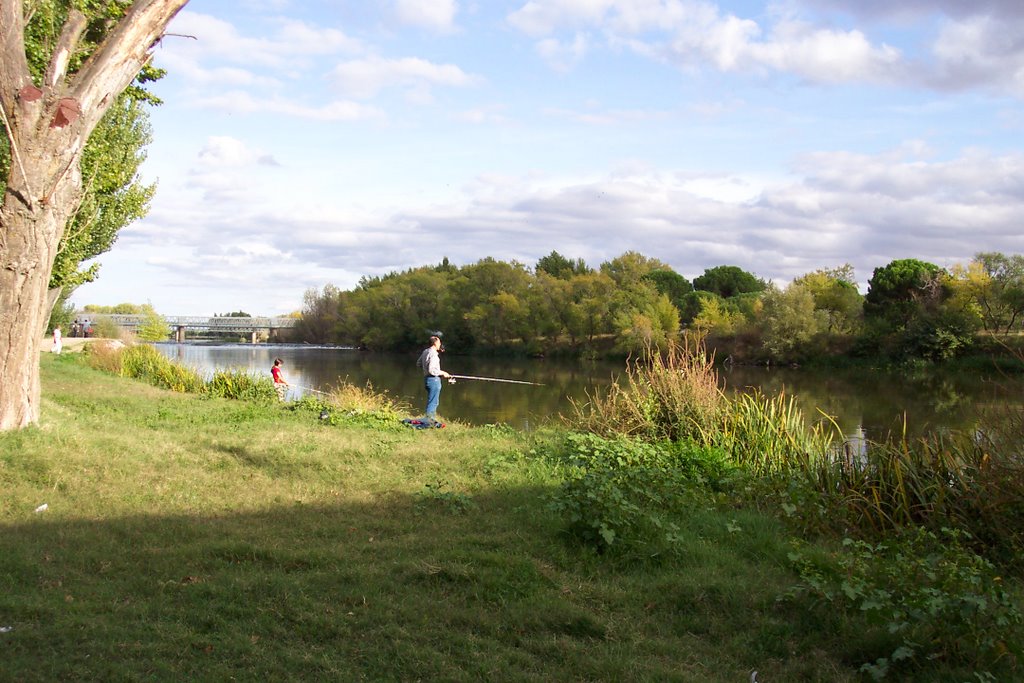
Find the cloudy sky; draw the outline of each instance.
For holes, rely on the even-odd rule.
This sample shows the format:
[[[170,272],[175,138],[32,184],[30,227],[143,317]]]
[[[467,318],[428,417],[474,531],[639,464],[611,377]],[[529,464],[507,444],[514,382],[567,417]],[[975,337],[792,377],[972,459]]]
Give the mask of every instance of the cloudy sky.
[[[301,310],[304,291],[330,284],[348,290],[361,278],[442,261],[464,265],[489,256],[531,265],[553,250],[595,266],[630,249],[659,259],[690,279],[715,265],[734,264],[781,285],[808,271],[852,263],[861,282],[892,259],[914,257],[949,267],[985,250],[1024,254],[1024,2],[1017,0],[431,0],[190,0],[155,53],[155,62],[170,74],[153,88],[166,103],[152,113],[154,139],[142,176],[159,187],[149,217],[123,230],[113,250],[100,257],[100,279],[74,293],[75,304],[151,303],[164,315],[224,313],[239,309],[261,316]]]

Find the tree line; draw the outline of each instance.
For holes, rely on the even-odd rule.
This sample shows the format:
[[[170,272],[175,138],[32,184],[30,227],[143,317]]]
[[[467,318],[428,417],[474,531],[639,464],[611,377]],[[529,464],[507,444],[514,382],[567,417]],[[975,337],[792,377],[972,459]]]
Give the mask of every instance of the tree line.
[[[1002,335],[1019,330],[1024,319],[1024,256],[993,252],[979,253],[968,264],[946,269],[916,258],[898,259],[874,269],[865,295],[859,292],[852,265],[810,271],[782,288],[734,265],[713,266],[691,281],[660,260],[630,251],[594,267],[552,251],[533,266],[488,258],[460,267],[448,262],[362,279],[355,288],[346,291],[331,285],[305,292],[302,317],[296,331],[302,341],[351,345],[374,350],[408,351],[423,345],[427,331],[442,329],[448,347],[471,353],[571,354],[585,356],[634,354],[652,348],[665,349],[686,333],[697,333],[738,361],[800,362],[825,356],[847,355],[940,361],[964,354],[973,348],[981,334]]]

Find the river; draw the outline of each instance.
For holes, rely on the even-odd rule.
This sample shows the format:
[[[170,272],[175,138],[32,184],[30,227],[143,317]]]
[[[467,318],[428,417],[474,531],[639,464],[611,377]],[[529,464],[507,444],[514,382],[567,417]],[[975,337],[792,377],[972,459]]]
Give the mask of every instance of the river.
[[[738,366],[719,371],[725,388],[738,392],[757,388],[767,394],[786,393],[795,397],[808,419],[823,419],[818,409],[833,417],[848,437],[878,439],[891,432],[900,433],[905,422],[909,436],[940,430],[971,430],[980,410],[1023,405],[1024,377],[980,373],[955,373],[932,368],[913,372],[773,368]],[[543,386],[460,379],[454,385],[443,384],[439,414],[445,418],[475,425],[501,423],[528,430],[572,412],[574,402],[585,402],[590,395],[604,390],[625,371],[622,363],[557,359],[500,359],[446,355],[442,356],[442,368],[454,374],[532,382]],[[294,398],[312,390],[327,391],[341,382],[373,387],[408,407],[409,415],[421,415],[424,398],[421,373],[415,366],[416,354],[369,353],[352,349],[303,345],[193,344],[162,343],[154,345],[172,360],[208,374],[221,369],[240,369],[268,376],[274,358],[280,357]]]

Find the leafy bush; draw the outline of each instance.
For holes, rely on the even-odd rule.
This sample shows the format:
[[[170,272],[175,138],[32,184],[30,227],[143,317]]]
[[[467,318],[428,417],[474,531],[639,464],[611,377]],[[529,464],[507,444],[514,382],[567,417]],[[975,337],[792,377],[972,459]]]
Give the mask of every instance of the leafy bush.
[[[477,506],[469,495],[452,491],[444,490],[450,486],[448,481],[436,481],[438,482],[425,484],[423,491],[417,493],[418,503],[421,508],[431,504],[438,505],[451,514],[465,514]]]
[[[602,552],[612,548],[652,555],[670,548],[678,539],[678,528],[672,518],[691,506],[701,487],[720,488],[733,471],[721,451],[679,444],[655,444],[621,438],[606,439],[596,435],[572,433],[566,436],[555,457],[567,468],[567,478],[553,498],[549,508],[566,518],[572,536]]]
[[[395,411],[391,409],[367,409],[361,406],[369,403],[362,404],[347,402],[344,405],[337,403],[333,394],[325,398],[306,395],[291,403],[292,410],[303,410],[317,414],[321,424],[332,426],[342,424],[363,426],[394,431],[403,431],[407,429],[400,422]],[[387,401],[382,397],[376,400],[383,404]]]
[[[1016,602],[1005,590],[992,564],[966,547],[967,534],[943,528],[939,535],[917,527],[892,536],[888,542],[875,544],[845,538],[842,549],[823,563],[817,562],[799,545],[790,556],[803,581],[788,596],[806,595],[840,610],[865,617],[871,627],[888,635],[880,639],[889,649],[861,668],[876,680],[912,667],[915,661],[941,659],[955,665],[964,665],[975,671],[979,680],[997,680],[996,671],[1012,667],[1022,657],[1022,615]]]

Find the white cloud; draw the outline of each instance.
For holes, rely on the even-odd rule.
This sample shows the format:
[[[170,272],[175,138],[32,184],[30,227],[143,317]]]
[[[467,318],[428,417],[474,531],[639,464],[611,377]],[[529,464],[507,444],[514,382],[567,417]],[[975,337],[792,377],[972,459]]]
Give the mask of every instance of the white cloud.
[[[395,11],[399,20],[406,24],[415,25],[442,32],[448,32],[454,29],[454,22],[458,9],[458,4],[453,0],[395,0]]]
[[[193,102],[198,106],[236,113],[249,113],[264,112],[280,114],[295,118],[322,121],[353,121],[383,119],[386,115],[379,109],[359,103],[347,101],[335,101],[317,106],[301,104],[275,95],[264,98],[258,98],[244,91],[231,91],[215,95],[196,98]]]
[[[721,13],[714,5],[702,2],[625,0],[599,0],[592,2],[573,0],[533,0],[508,17],[511,24],[532,35],[547,36],[561,29],[578,30],[580,26],[593,27],[604,32],[611,44],[628,46],[642,54],[663,58],[684,67],[711,65],[722,71],[747,71],[772,70],[793,73],[812,81],[830,83],[854,80],[888,81],[900,59],[900,51],[885,45],[875,45],[860,31],[817,27],[788,17],[778,21],[767,31],[755,21]],[[540,45],[558,44],[554,38],[545,38]]]
[[[982,85],[1008,91],[1018,96],[1024,96],[1024,16],[1014,22],[990,16],[973,16],[960,21],[947,23],[944,27],[934,45],[933,50],[937,67],[933,72],[926,72],[924,77],[939,87],[959,89]]]
[[[547,108],[543,110],[546,115],[571,121],[584,125],[603,126],[634,124],[642,124],[657,121],[661,121],[671,118],[672,114],[668,112],[656,110],[629,110],[619,109],[609,110],[593,105],[589,108],[582,110],[572,110],[557,108]]]
[[[394,87],[403,88],[410,92],[416,93],[434,86],[457,87],[466,87],[481,82],[479,78],[465,72],[454,64],[437,64],[418,58],[384,59],[377,56],[340,63],[332,72],[336,84],[346,95],[360,99],[368,99],[374,97],[383,89]]]
[[[556,71],[567,72],[577,65],[586,55],[588,48],[588,39],[583,33],[577,33],[570,42],[562,42],[552,38],[544,39],[537,42],[536,49],[539,55]]]
[[[477,125],[490,124],[504,125],[510,122],[505,114],[506,106],[502,105],[488,105],[458,112],[454,115],[454,119],[461,122]]]
[[[809,82],[832,84],[852,82],[916,86],[940,89],[988,88],[1024,97],[1024,4],[1015,0],[876,2],[855,3],[844,0],[801,0],[808,10],[840,10],[855,18],[908,20],[942,27],[932,37],[931,51],[916,55],[872,38],[868,27],[840,28],[826,17],[799,14],[800,2],[775,7],[763,23],[724,12],[714,4],[692,0],[532,0],[507,16],[510,25],[538,39],[538,51],[546,57],[563,53],[567,42],[558,35],[588,30],[603,35],[608,46],[628,48],[646,56],[667,61],[687,70],[713,68],[721,71],[754,74],[775,72],[794,75]],[[554,59],[553,66],[563,70],[568,62]]]
[[[255,38],[243,36],[233,24],[213,16],[183,10],[173,21],[168,30],[169,33],[191,36],[196,39],[168,37],[163,40],[162,47],[179,58],[206,62],[217,60],[249,68],[262,67],[284,70],[295,68],[301,59],[320,55],[365,53],[364,43],[334,28],[318,27],[299,21],[281,18],[275,24],[276,30],[272,36]]]
[[[249,168],[255,165],[262,165],[279,166],[278,162],[265,152],[256,148],[252,148],[242,141],[235,138],[224,136],[210,136],[205,145],[198,155],[198,163],[204,167],[236,167]]]

